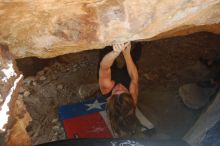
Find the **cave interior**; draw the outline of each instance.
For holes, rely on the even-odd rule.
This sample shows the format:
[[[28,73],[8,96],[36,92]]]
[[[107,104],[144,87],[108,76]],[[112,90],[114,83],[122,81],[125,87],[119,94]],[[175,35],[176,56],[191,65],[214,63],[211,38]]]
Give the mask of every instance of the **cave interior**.
[[[141,43],[141,55],[138,61],[139,85],[139,96],[137,105],[143,113],[154,125],[154,129],[143,135],[135,135],[136,138],[144,138],[150,140],[183,139],[203,113],[208,109],[215,99],[217,93],[212,97],[207,97],[208,101],[202,106],[198,108],[191,107],[185,104],[179,93],[179,89],[184,85],[192,83],[197,83],[203,81],[208,81],[217,75],[220,68],[220,64],[208,64],[214,62],[220,59],[220,35],[206,32],[200,32],[188,35],[150,41],[132,42],[135,43]],[[34,145],[66,139],[65,132],[61,121],[59,121],[58,108],[63,105],[72,103],[76,103],[100,95],[97,76],[98,72],[98,67],[100,60],[100,50],[90,50],[77,53],[68,54],[48,59],[41,59],[34,57],[30,57],[16,60],[18,68],[24,75],[24,79],[19,92],[19,96],[23,97],[24,103],[32,119],[29,125],[26,129]],[[220,141],[211,137],[204,139],[200,146],[211,145],[213,142]],[[120,65],[125,65],[122,55],[116,62]],[[215,137],[220,137],[215,131]]]

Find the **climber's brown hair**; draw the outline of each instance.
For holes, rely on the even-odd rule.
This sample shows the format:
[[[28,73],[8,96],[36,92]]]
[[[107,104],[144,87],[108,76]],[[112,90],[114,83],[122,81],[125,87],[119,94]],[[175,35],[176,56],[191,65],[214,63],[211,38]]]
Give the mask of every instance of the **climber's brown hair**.
[[[135,110],[136,106],[135,105],[132,97],[131,94],[127,93],[121,93],[123,94],[116,95],[112,95],[108,101],[107,106],[107,112],[113,131],[114,132],[118,134],[118,136],[123,137],[123,136],[128,137],[132,136],[135,132],[138,124],[138,121],[135,114]]]

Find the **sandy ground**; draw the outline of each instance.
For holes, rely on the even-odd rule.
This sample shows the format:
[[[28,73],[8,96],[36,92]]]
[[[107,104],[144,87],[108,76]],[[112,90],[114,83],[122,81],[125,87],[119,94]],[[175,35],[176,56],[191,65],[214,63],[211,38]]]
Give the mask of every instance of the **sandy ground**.
[[[151,120],[155,127],[155,131],[147,138],[154,139],[181,138],[192,126],[204,108],[201,110],[192,110],[186,107],[181,100],[178,93],[178,89],[182,84],[203,80],[210,77],[210,71],[198,61],[200,57],[211,59],[220,57],[220,35],[216,35],[207,33],[198,33],[192,35],[161,40],[143,43],[142,55],[139,61],[139,74],[140,78],[139,89],[140,94],[139,97],[138,106],[147,118]],[[58,140],[65,139],[65,135],[62,127],[58,120],[58,107],[65,104],[77,102],[81,100],[79,92],[80,87],[97,83],[97,71],[99,50],[87,51],[75,54],[64,55],[53,59],[42,60],[36,59],[30,59],[18,60],[18,64],[20,68],[26,76],[23,86],[19,95],[24,97],[25,104],[33,119],[28,129],[34,144],[38,144]],[[88,94],[95,94],[96,86],[89,86],[95,89],[88,88]]]

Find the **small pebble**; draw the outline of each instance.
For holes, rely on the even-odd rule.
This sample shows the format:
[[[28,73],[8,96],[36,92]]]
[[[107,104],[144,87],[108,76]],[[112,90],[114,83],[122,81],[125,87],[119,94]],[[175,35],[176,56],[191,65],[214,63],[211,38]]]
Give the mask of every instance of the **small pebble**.
[[[63,85],[59,84],[57,87],[57,89],[61,90],[62,88],[63,90]]]
[[[60,123],[60,130],[63,131],[64,129],[62,125]]]
[[[158,74],[150,73],[145,73],[144,76],[146,79],[152,81],[160,79],[159,78]]]
[[[37,73],[37,74],[41,76],[44,75],[44,70],[40,71]]]
[[[54,80],[58,78],[56,76],[52,74],[51,77],[52,80]]]
[[[38,79],[41,81],[47,80],[46,79],[46,77],[44,76],[42,76]]]
[[[21,86],[19,90],[19,93],[24,93],[25,89]]]
[[[23,95],[21,94],[19,94],[17,99],[20,100],[24,99],[23,98]]]
[[[53,126],[52,129],[56,130],[59,129],[59,126],[55,125],[57,126]]]
[[[58,126],[59,126],[61,130],[62,126],[60,122],[58,122],[57,125]]]
[[[31,82],[35,80],[35,77],[31,76],[26,78],[25,77],[24,82],[25,84],[30,85]]]
[[[56,118],[52,120],[52,123],[54,123],[58,122],[58,119]]]
[[[46,67],[42,70],[47,71],[51,69],[48,67]]]
[[[75,68],[71,71],[75,72],[79,69]]]
[[[75,64],[74,63],[73,68],[75,68],[79,65]]]
[[[34,81],[33,84],[33,86],[36,86],[37,84],[38,83]]]
[[[65,133],[63,132],[60,136],[59,134],[59,139],[65,139]]]
[[[28,97],[30,94],[30,92],[29,91],[25,91],[24,93],[24,97]]]

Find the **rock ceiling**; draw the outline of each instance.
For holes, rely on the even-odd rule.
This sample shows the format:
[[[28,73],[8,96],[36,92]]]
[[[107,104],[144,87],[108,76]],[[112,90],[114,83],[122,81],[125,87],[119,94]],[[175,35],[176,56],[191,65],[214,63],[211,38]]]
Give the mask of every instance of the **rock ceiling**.
[[[48,58],[60,55],[86,50],[103,48],[105,46],[118,42],[140,40],[150,40],[179,35],[183,35],[198,31],[208,31],[218,33],[220,33],[220,0],[145,0],[61,0],[40,0],[36,1],[32,0],[22,0],[16,1],[11,0],[11,2],[0,2],[0,43],[8,44],[10,51],[18,58],[33,56],[36,56],[40,58]]]

